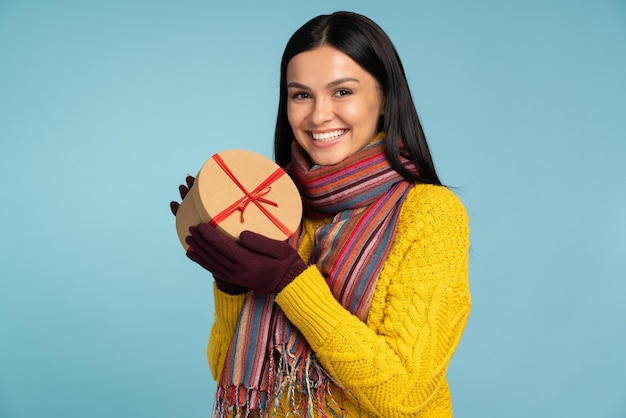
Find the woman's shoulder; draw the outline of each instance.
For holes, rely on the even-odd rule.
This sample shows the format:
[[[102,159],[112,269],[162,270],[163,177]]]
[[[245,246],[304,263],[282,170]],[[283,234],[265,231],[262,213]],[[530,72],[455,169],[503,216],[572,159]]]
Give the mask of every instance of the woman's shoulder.
[[[465,207],[460,198],[451,190],[447,187],[438,185],[424,184],[416,184],[410,190],[403,205],[401,215],[401,219],[412,218],[417,217],[422,218],[426,217],[433,221],[454,218],[461,219],[467,221],[467,212]]]

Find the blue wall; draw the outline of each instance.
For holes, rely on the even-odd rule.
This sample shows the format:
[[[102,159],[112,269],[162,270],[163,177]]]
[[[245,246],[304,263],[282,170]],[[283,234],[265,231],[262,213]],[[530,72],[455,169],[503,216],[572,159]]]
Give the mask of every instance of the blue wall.
[[[289,35],[310,17],[342,8],[372,16],[390,35],[402,58],[442,179],[458,191],[472,218],[471,281],[474,307],[470,322],[449,372],[457,417],[626,417],[626,303],[626,166],[626,76],[626,3],[622,0],[556,1],[342,1],[294,2],[124,1],[92,2],[61,0],[53,2],[0,0],[0,416],[14,418],[49,417],[209,417],[214,386],[203,355],[213,312],[210,277],[184,257],[168,207],[185,175],[195,173],[207,157],[223,149],[244,148],[271,155],[280,55]]]

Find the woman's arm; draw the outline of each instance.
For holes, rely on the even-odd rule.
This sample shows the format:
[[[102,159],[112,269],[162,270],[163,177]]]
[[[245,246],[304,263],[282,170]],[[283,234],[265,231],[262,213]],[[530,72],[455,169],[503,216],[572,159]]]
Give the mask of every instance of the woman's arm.
[[[276,300],[288,317],[302,332],[327,371],[353,394],[361,406],[381,416],[413,416],[427,405],[445,381],[445,372],[465,326],[470,309],[468,278],[469,227],[465,209],[456,196],[443,187],[418,185],[411,191],[403,207],[395,240],[378,282],[367,325],[342,307],[334,298],[316,267],[310,267],[279,294]]]

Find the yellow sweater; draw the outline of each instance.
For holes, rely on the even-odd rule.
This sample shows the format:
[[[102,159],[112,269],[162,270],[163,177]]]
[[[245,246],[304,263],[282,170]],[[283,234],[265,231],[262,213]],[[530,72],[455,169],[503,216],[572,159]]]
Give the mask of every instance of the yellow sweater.
[[[348,390],[349,395],[344,404],[348,417],[452,417],[450,393],[446,377],[447,367],[464,329],[471,308],[468,278],[469,225],[465,207],[452,192],[441,186],[417,185],[411,189],[401,210],[397,231],[388,257],[378,279],[367,323],[362,322],[339,304],[332,295],[324,279],[315,266],[311,266],[277,295],[276,301],[289,319],[305,337],[322,365],[331,376]],[[229,344],[234,332],[246,295],[229,296],[215,288],[215,320],[207,350],[208,361],[214,378],[219,378]],[[314,231],[327,221],[306,220],[299,252],[305,261],[313,250]],[[286,416],[280,410],[278,417]]]

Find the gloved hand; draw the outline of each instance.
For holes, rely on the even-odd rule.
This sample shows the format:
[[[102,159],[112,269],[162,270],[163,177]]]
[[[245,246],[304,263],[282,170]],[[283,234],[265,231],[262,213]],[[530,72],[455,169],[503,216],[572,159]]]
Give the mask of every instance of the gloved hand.
[[[222,281],[214,277],[215,278],[217,287],[222,291],[231,295],[237,295],[249,292],[249,288]],[[190,188],[193,186],[195,179],[193,176],[188,175],[186,178],[186,185],[179,185],[179,190],[182,201],[188,193]],[[181,204],[175,201],[170,201],[170,209],[175,216],[177,212],[180,205]]]
[[[181,201],[183,200],[188,193],[190,188],[192,187],[195,180],[196,179],[192,176],[188,175],[186,178],[186,186],[184,185],[180,185],[179,188],[179,192],[181,197]],[[170,208],[173,214],[176,216],[177,211],[180,205],[181,204],[175,201],[171,201],[170,204]]]
[[[295,250],[288,243],[268,238],[262,235],[249,231],[241,232],[238,243],[227,237],[208,224],[200,224],[190,228],[191,236],[187,237],[186,242],[192,249],[186,253],[188,257],[211,272],[215,278],[231,284],[247,287],[258,293],[267,294],[277,294],[297,276],[308,267]]]

